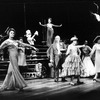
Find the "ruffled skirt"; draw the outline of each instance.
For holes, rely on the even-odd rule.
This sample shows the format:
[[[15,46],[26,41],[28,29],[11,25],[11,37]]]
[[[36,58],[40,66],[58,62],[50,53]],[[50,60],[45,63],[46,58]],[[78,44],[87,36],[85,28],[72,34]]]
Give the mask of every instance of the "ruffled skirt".
[[[75,75],[81,75],[83,69],[82,62],[80,58],[80,56],[72,55],[68,55],[70,56],[66,57],[65,61],[62,65],[62,69],[63,67],[62,72],[62,76],[66,76]]]

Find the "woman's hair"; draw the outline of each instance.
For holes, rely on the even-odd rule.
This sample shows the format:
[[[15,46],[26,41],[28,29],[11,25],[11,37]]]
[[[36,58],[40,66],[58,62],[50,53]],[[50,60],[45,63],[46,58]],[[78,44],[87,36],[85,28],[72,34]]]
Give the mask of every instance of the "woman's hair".
[[[50,19],[52,22],[52,18],[49,17],[48,20]]]
[[[55,40],[58,39],[59,39],[60,42],[60,36],[56,35],[58,36],[55,36],[55,38],[53,42],[54,45],[57,41]]]
[[[14,28],[9,28],[7,32],[7,35],[9,35],[10,31],[14,31],[14,34],[16,34],[16,32]]]

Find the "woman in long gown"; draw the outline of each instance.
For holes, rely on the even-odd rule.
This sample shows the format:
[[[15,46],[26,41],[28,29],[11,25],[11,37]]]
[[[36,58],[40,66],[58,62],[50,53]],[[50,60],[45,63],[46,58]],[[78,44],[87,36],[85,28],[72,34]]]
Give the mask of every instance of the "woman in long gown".
[[[16,89],[21,90],[25,87],[27,86],[27,85],[24,79],[20,73],[19,71],[18,62],[18,44],[22,44],[22,45],[30,47],[36,49],[34,47],[24,43],[19,42],[21,41],[15,40],[13,39],[15,35],[15,30],[12,28],[10,28],[7,33],[9,36],[9,38],[3,42],[0,46],[0,49],[2,49],[6,47],[8,47],[9,55],[9,59],[10,61],[7,73],[2,85],[0,88],[0,91],[7,90]]]
[[[92,59],[92,56],[95,52],[95,75],[93,80],[97,81],[98,73],[100,73],[100,36],[97,36],[94,40],[95,44],[93,46],[92,50],[90,54],[90,55]]]
[[[80,82],[80,77],[82,69],[82,64],[80,56],[81,52],[79,48],[83,47],[83,45],[77,45],[77,40],[79,39],[75,36],[71,38],[72,43],[69,45],[66,53],[67,56],[64,63],[62,65],[62,69],[63,67],[62,72],[62,76],[70,76],[71,78],[71,82],[70,83],[71,85],[75,85],[75,83],[73,83],[73,77],[76,76],[77,76],[77,84],[81,84],[84,82]]]
[[[43,25],[43,23],[42,25],[40,21],[39,23],[42,27],[43,26],[47,27],[47,45],[48,47],[52,44],[54,31],[53,27],[61,27],[62,25],[63,24],[59,25],[55,25],[51,23],[52,21],[52,19],[50,18],[48,18],[48,23]]]
[[[83,53],[82,58],[83,65],[84,69],[85,69],[83,74],[82,77],[86,77],[93,76],[95,73],[95,68],[89,54],[90,54],[91,50],[90,46],[86,45],[88,44],[88,41],[85,41],[85,47],[82,48]]]

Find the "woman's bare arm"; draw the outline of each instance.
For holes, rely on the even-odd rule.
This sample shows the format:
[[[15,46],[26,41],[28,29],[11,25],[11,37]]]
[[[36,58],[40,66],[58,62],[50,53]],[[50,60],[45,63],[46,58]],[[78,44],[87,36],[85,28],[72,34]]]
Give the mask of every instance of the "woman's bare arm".
[[[43,24],[40,22],[38,23],[42,26],[47,27],[47,24]]]

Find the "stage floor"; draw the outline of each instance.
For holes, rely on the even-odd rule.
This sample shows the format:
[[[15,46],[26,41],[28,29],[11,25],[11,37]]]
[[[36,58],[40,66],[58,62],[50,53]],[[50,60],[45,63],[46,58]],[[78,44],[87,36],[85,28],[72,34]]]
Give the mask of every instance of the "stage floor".
[[[24,90],[19,92],[19,91],[16,90],[12,91],[6,91],[0,92],[0,100],[57,100],[55,99],[60,100],[100,100],[100,82],[95,82],[91,79],[93,78],[81,78],[81,82],[82,80],[84,83],[84,84],[73,86],[70,85],[69,82],[61,82],[60,79],[58,83],[54,82],[54,80],[49,78],[44,78],[46,79],[38,79],[26,80],[26,81],[28,85],[28,87],[24,88]],[[3,81],[0,81],[0,87],[1,85]],[[67,80],[69,81],[69,77]],[[76,79],[73,80],[76,81]]]

